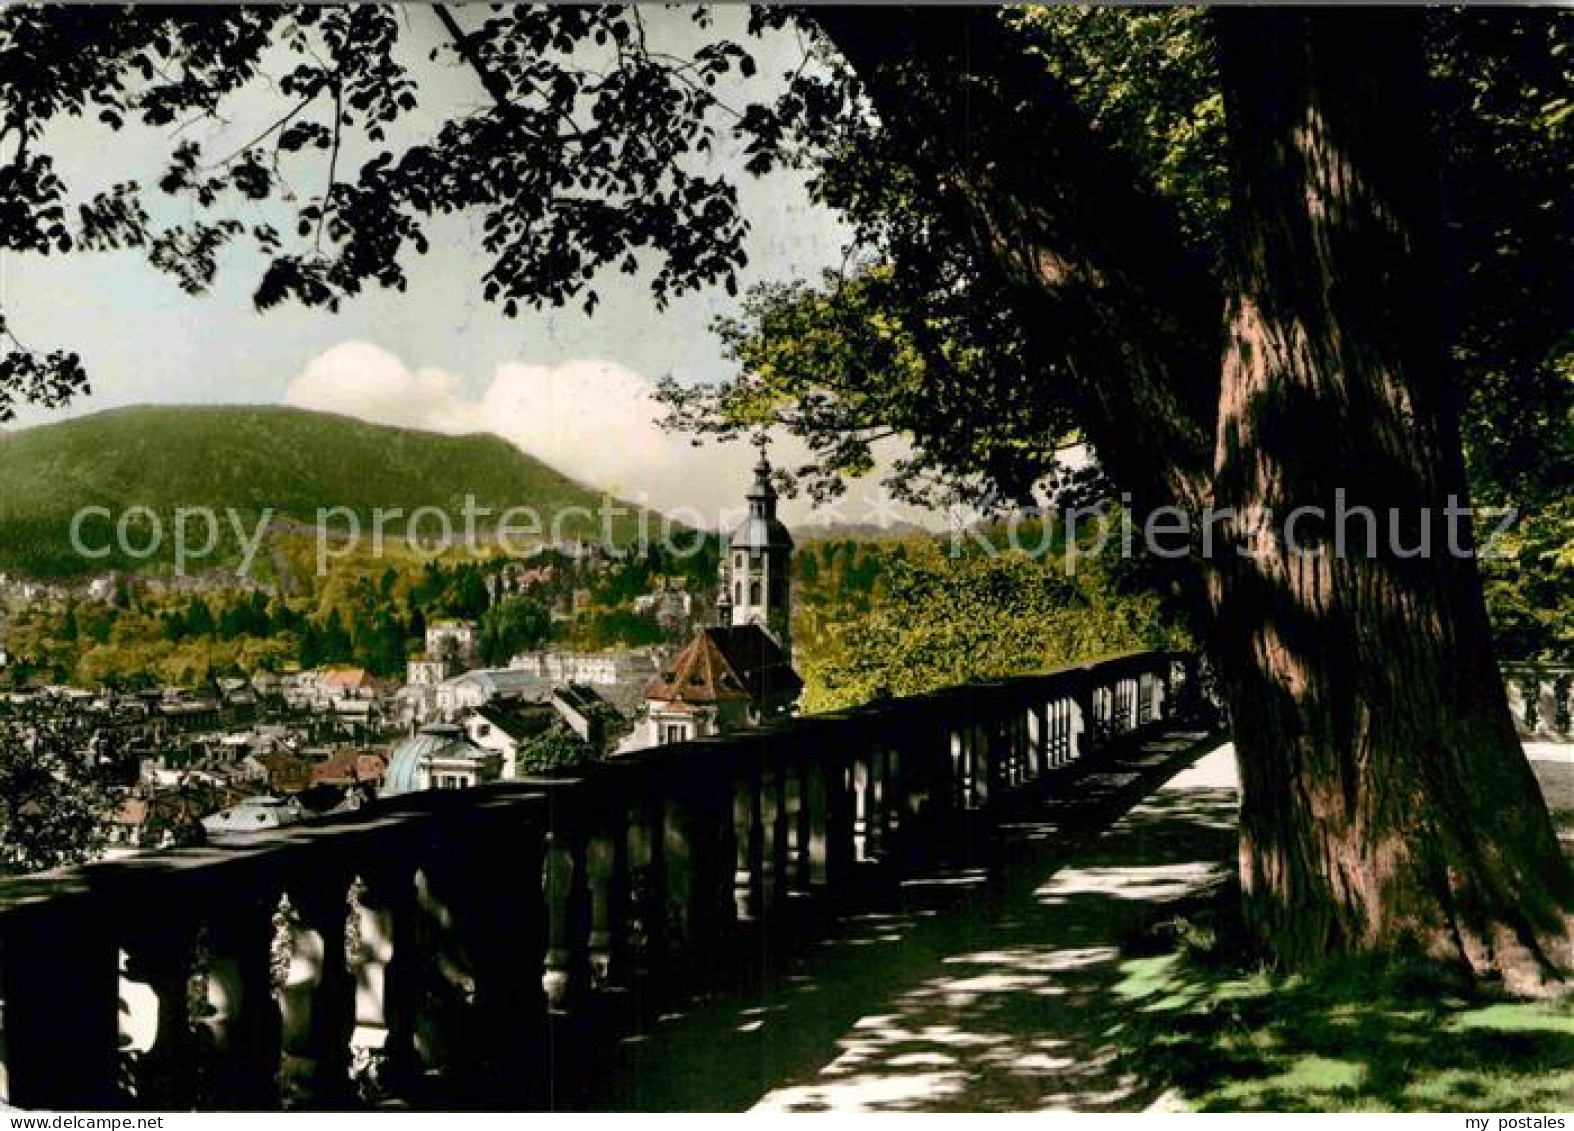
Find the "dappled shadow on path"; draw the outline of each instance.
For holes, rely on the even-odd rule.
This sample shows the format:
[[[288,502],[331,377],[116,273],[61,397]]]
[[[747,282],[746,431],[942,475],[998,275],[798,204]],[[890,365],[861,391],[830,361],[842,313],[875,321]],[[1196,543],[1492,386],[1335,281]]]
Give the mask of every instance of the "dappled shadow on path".
[[[1152,744],[1083,778],[1059,799],[1008,816],[980,867],[930,875],[902,884],[882,908],[844,919],[833,934],[750,994],[712,1001],[666,1019],[617,1048],[585,1106],[637,1110],[918,1110],[1131,1109],[1154,1098],[1118,1064],[1111,1033],[1119,1019],[1112,1008],[1124,937],[1222,878],[1233,849],[1235,798],[1228,773],[1178,789],[1154,789],[1217,744],[1202,734],[1180,734]],[[1214,751],[1209,760],[1229,760],[1228,751]]]

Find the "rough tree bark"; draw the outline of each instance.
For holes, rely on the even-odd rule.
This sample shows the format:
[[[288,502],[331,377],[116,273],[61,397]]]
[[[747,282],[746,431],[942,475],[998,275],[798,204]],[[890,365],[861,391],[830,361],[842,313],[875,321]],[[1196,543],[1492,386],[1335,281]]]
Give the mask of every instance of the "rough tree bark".
[[[879,113],[935,183],[964,191],[981,241],[1019,285],[1023,316],[1065,328],[1055,337],[1083,390],[1090,435],[1115,476],[1159,501],[1239,509],[1242,517],[1214,529],[1213,557],[1199,562],[1209,606],[1208,641],[1232,715],[1243,784],[1241,866],[1249,919],[1272,954],[1294,966],[1343,952],[1415,953],[1528,992],[1557,986],[1574,964],[1569,928],[1574,884],[1505,707],[1474,561],[1446,552],[1449,495],[1464,505],[1462,462],[1435,312],[1432,187],[1415,16],[1241,11],[1221,17],[1221,66],[1228,102],[1238,271],[1226,290],[1189,263],[1156,204],[1089,132],[1069,99],[986,9],[913,12],[900,21],[824,9],[812,14],[859,73]],[[1365,505],[1381,514],[1377,553],[1299,555],[1261,531],[1257,519],[1314,504],[1333,516],[1340,486],[1348,508]],[[1333,539],[1308,514],[1293,529],[1308,550]],[[1408,557],[1430,509],[1434,553]],[[1388,512],[1400,514],[1400,553],[1391,551]]]
[[[1213,651],[1227,686],[1243,779],[1241,867],[1249,917],[1281,958],[1300,964],[1334,950],[1418,950],[1530,991],[1570,968],[1571,879],[1507,709],[1469,541],[1449,545],[1448,508],[1468,505],[1451,382],[1447,379],[1437,256],[1436,162],[1428,139],[1418,13],[1367,12],[1357,19],[1302,11],[1240,11],[1220,17],[1220,61],[1231,149],[1235,277],[1229,293],[1214,486],[1215,505],[1238,511],[1212,579]],[[1284,520],[1296,507],[1315,507],[1295,529],[1295,545],[1285,539]],[[1363,514],[1338,523],[1362,506],[1376,514],[1375,540]]]

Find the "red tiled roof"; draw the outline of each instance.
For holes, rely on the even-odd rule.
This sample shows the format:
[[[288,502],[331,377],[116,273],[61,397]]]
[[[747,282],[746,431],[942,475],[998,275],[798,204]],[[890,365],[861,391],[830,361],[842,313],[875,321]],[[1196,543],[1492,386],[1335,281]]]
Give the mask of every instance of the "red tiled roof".
[[[703,628],[646,688],[647,699],[698,704],[754,700],[759,702],[776,695],[795,696],[804,686],[780,646],[757,625]]]
[[[339,785],[381,780],[386,768],[386,758],[376,752],[347,748],[336,751],[326,759],[313,765],[311,769],[311,780],[313,784],[330,784]]]

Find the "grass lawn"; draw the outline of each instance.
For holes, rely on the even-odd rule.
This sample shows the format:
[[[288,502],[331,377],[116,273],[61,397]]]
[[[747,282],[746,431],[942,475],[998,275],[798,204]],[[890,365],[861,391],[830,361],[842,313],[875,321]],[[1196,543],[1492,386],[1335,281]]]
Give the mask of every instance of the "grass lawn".
[[[1419,982],[1393,970],[1348,965],[1313,976],[1277,977],[1231,959],[1224,903],[1162,926],[1132,947],[1115,992],[1124,1009],[1112,1032],[1131,1070],[1169,1085],[1187,1109],[1214,1111],[1566,1111],[1574,1107],[1574,1004],[1472,999]]]

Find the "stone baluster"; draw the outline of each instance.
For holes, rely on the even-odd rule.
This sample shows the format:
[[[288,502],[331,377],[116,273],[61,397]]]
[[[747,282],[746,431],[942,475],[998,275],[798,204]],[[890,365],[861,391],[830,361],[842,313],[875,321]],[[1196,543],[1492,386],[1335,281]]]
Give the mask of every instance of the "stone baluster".
[[[916,731],[914,749],[918,758],[914,779],[923,781],[923,793],[918,803],[921,822],[908,838],[908,844],[926,860],[938,857],[938,851],[951,834],[958,816],[953,733],[943,712],[936,712],[921,719]]]
[[[999,737],[999,772],[997,780],[1003,789],[1008,791],[1021,784],[1022,753],[1019,729],[1020,718],[1014,703],[1003,701],[997,705],[997,730]]]
[[[882,748],[880,789],[881,793],[881,837],[888,861],[899,861],[904,850],[905,827],[907,820],[907,778],[900,724],[890,724],[882,728],[889,736]]]
[[[791,886],[795,894],[811,895],[815,886],[815,843],[817,838],[823,839],[823,818],[817,823],[814,811],[816,799],[809,757],[805,757],[801,744],[794,744],[790,751],[788,769],[794,793],[792,844],[792,873]],[[818,799],[823,807],[823,793]]]
[[[856,814],[856,799],[852,777],[852,758],[845,748],[834,747],[824,753],[828,794],[827,857],[829,884],[833,891],[847,891],[851,887],[857,862],[857,849],[854,833]]]
[[[1074,759],[1076,738],[1075,729],[1077,717],[1077,708],[1074,698],[1064,697],[1057,701],[1057,712],[1058,718],[1056,739],[1057,749],[1055,762],[1057,766],[1065,766]]]
[[[315,861],[287,883],[286,892],[296,915],[290,929],[290,962],[280,994],[284,1089],[292,1104],[316,1108],[341,1106],[350,1099],[350,1042],[355,1026],[355,992],[346,945],[351,877],[332,862]]]
[[[412,1087],[421,1074],[415,1042],[422,1002],[421,972],[425,963],[417,929],[413,864],[392,857],[369,862],[362,871],[357,913],[359,924],[355,967],[357,976],[356,1019],[360,1027],[383,1030],[383,1075],[386,1086],[396,1094]]]
[[[959,815],[971,806],[971,754],[969,748],[969,728],[949,720],[944,724],[949,754],[948,776],[949,812]]]
[[[756,922],[765,913],[765,835],[760,760],[751,752],[740,767],[734,783],[735,887],[736,918],[741,922]]]
[[[630,939],[631,905],[628,811],[625,796],[610,798],[589,844],[587,856],[593,900],[592,922],[589,943],[593,979],[596,986],[605,989],[630,985],[633,973]]]
[[[430,983],[441,995],[442,1040],[433,1042],[432,1052],[445,1092],[484,1107],[514,1107],[544,1099],[550,1064],[546,1037],[547,1010],[543,976],[546,909],[542,893],[545,833],[538,799],[496,794],[467,799],[462,812],[444,814],[440,849],[425,869],[425,893],[430,909],[423,922],[443,935],[433,941],[444,971]],[[477,861],[505,860],[523,882],[498,885],[492,873],[477,870]]]
[[[592,984],[589,942],[592,906],[588,869],[588,833],[582,820],[565,818],[562,812],[554,814],[554,825],[549,836],[543,880],[549,925],[544,984],[551,1010],[569,1014],[584,1006]]]
[[[720,976],[734,922],[732,886],[735,851],[730,834],[731,794],[712,780],[697,778],[683,782],[673,793],[666,835],[666,853],[669,897],[678,916],[688,986],[701,989]]]
[[[987,717],[983,720],[976,722],[970,727],[971,779],[972,791],[971,808],[982,811],[987,809],[994,793],[995,781],[995,745],[993,731],[993,719]]]
[[[815,755],[804,759],[802,763],[804,778],[802,803],[800,816],[805,829],[802,836],[802,844],[806,855],[807,871],[804,881],[806,890],[822,894],[829,883],[831,869],[830,858],[830,839],[833,823],[830,772],[823,761]]]
[[[3,997],[4,1049],[8,1102],[12,1107],[39,1109],[104,1109],[118,1106],[119,955],[106,911],[76,906],[68,895],[58,905],[7,914],[0,951],[0,993]]]
[[[279,1106],[280,1016],[272,982],[272,964],[278,892],[261,882],[236,894],[224,893],[210,912],[206,937],[208,1015],[200,1023],[211,1035],[216,1058],[213,1087],[216,1101],[231,1110],[266,1110]]]
[[[1016,784],[1020,785],[1025,784],[1035,777],[1033,727],[1034,709],[1032,705],[1019,703],[1013,711],[1012,722],[1016,745],[1016,765],[1017,775]]]
[[[636,927],[631,933],[635,981],[659,984],[670,966],[672,948],[669,928],[665,828],[667,816],[667,800],[659,790],[649,789],[633,803],[629,833],[630,904]]]
[[[1036,697],[1028,706],[1025,720],[1029,773],[1033,780],[1041,779],[1048,769],[1049,749],[1048,719],[1049,709],[1048,702]]]
[[[172,908],[166,913],[140,920],[128,930],[124,939],[126,979],[146,985],[156,1001],[157,1021],[152,1043],[138,1063],[134,1079],[136,1107],[154,1110],[187,1110],[199,1101],[199,1067],[197,1045],[193,1038],[190,1003],[198,923]]]
[[[765,883],[768,907],[779,911],[787,902],[791,889],[792,846],[789,838],[792,825],[787,763],[779,744],[774,742],[769,745],[767,763],[769,778],[766,794],[768,851],[765,855]]]
[[[704,882],[714,927],[713,932],[718,946],[731,949],[737,928],[735,892],[736,830],[734,819],[734,793],[729,774],[703,777],[697,784],[703,792],[703,814],[706,842]]]
[[[1009,713],[1004,717],[1009,751],[1009,784],[1013,787],[1021,787],[1029,778],[1026,710],[1013,703],[1008,709]]]
[[[866,860],[883,861],[887,852],[886,833],[884,775],[885,750],[882,745],[871,736],[860,736],[859,742],[864,748],[857,762],[862,773],[862,794],[861,813],[864,839],[862,856]]]
[[[1071,726],[1074,758],[1078,761],[1085,761],[1097,753],[1100,725],[1096,712],[1096,690],[1090,676],[1085,676],[1078,682],[1073,699]]]

